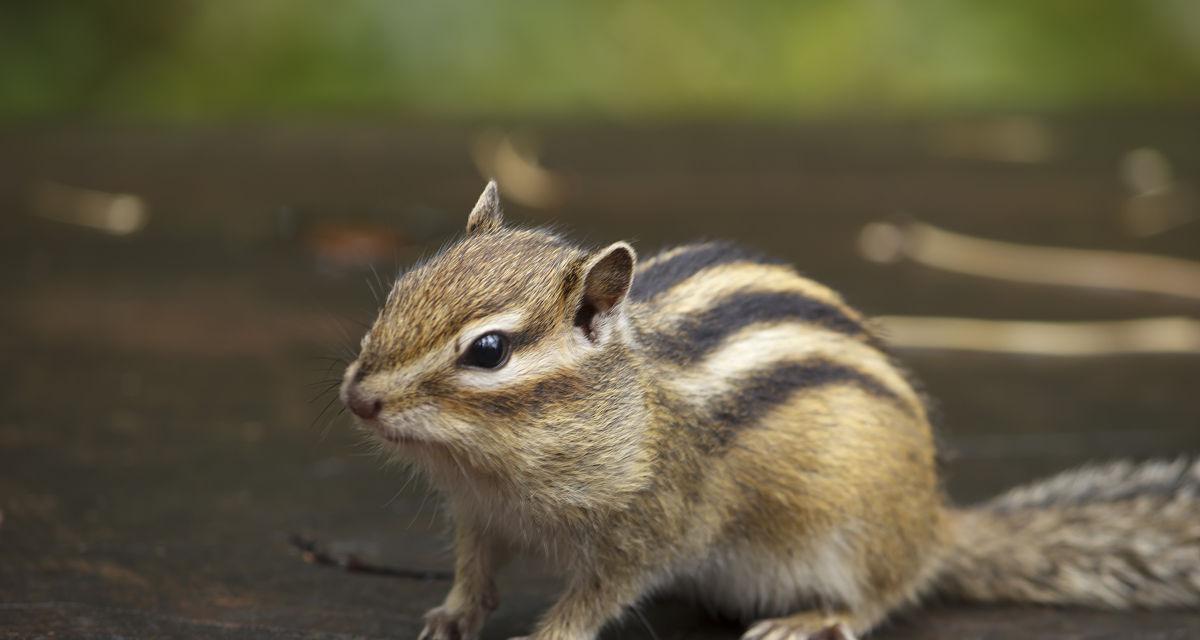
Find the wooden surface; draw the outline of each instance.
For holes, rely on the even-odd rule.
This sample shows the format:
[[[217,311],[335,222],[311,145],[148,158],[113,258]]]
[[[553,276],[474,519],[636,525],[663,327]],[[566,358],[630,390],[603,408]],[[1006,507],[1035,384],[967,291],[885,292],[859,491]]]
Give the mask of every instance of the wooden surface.
[[[371,317],[373,268],[384,277],[457,232],[482,182],[471,160],[473,130],[382,126],[290,129],[247,127],[199,130],[39,128],[0,133],[0,354],[0,637],[416,637],[421,613],[441,600],[447,582],[374,575],[305,562],[291,535],[315,540],[336,556],[411,570],[445,570],[451,561],[436,499],[402,470],[384,466],[343,417],[330,419],[320,381],[337,375],[337,363]],[[855,241],[862,224],[903,214],[969,233],[1021,242],[1140,251],[1200,259],[1200,221],[1149,237],[1131,236],[1120,221],[1131,194],[1118,171],[1129,150],[1149,146],[1169,159],[1175,180],[1194,195],[1200,176],[1200,119],[1178,114],[1034,121],[1053,144],[1043,162],[1012,163],[943,144],[975,123],[815,124],[798,127],[521,128],[565,191],[561,204],[544,210],[509,203],[512,217],[527,223],[560,223],[593,243],[630,238],[641,251],[697,237],[729,237],[788,258],[871,314],[948,314],[987,318],[1083,320],[1200,314],[1200,302],[1142,295],[1009,284],[943,273],[911,264],[878,265],[859,258]],[[948,458],[947,489],[958,502],[981,499],[1014,484],[1090,460],[1161,457],[1200,452],[1200,356],[1051,358],[924,352],[901,354],[940,402]],[[1200,638],[1200,612],[1128,614],[937,604],[902,615],[871,638]],[[143,231],[120,237],[48,219],[47,184],[138,195],[150,214]],[[503,604],[485,630],[485,639],[525,633],[555,592],[555,580],[536,566],[518,564],[501,581]],[[740,628],[678,602],[657,599],[642,608],[656,638],[736,638]],[[653,637],[633,616],[605,637]]]

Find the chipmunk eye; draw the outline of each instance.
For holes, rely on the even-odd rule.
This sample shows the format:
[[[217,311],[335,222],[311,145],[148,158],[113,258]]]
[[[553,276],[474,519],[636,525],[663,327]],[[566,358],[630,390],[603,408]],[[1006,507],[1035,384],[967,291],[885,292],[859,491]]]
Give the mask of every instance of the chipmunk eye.
[[[501,367],[507,362],[510,352],[510,343],[507,337],[503,333],[493,332],[481,336],[474,341],[460,359],[462,363],[471,366],[489,369],[495,369]]]

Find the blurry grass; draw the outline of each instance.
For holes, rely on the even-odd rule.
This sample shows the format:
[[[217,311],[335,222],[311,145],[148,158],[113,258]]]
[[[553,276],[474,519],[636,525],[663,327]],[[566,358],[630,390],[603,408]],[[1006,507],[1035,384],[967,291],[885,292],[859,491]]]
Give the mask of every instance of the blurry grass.
[[[437,2],[274,0],[193,0],[167,3],[99,0],[86,3],[8,3],[0,12],[0,119],[61,118],[196,120],[275,116],[593,117],[610,118],[725,116],[769,118],[851,112],[866,114],[974,109],[1070,109],[1200,105],[1200,4],[1187,0],[1011,0],[1004,2],[933,0],[880,0],[732,2],[468,0]]]

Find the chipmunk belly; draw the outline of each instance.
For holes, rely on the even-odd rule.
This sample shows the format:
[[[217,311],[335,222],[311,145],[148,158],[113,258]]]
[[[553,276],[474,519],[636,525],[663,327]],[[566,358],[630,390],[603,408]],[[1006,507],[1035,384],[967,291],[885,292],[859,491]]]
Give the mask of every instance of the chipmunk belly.
[[[791,550],[782,552],[746,542],[717,547],[701,561],[681,571],[674,588],[679,593],[720,614],[748,620],[763,616],[775,616],[819,606],[856,607],[862,598],[862,577],[841,532],[835,528],[809,540],[798,540]]]

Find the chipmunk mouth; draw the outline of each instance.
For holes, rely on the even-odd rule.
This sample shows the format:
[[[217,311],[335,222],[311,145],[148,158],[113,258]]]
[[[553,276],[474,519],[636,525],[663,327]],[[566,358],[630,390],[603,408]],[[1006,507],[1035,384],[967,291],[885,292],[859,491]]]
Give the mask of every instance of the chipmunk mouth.
[[[368,423],[364,422],[364,426],[370,429],[374,436],[391,444],[402,446],[418,444],[422,441],[409,431],[398,429],[380,420],[373,420]]]
[[[406,434],[397,433],[384,430],[377,430],[377,435],[384,440],[392,444],[400,446],[407,446],[419,444],[423,441]]]
[[[372,430],[376,436],[392,444],[399,446],[409,446],[431,444],[436,444],[429,436],[429,425],[431,408],[426,407],[417,407],[392,415],[382,415],[375,419],[368,421],[364,421]]]

